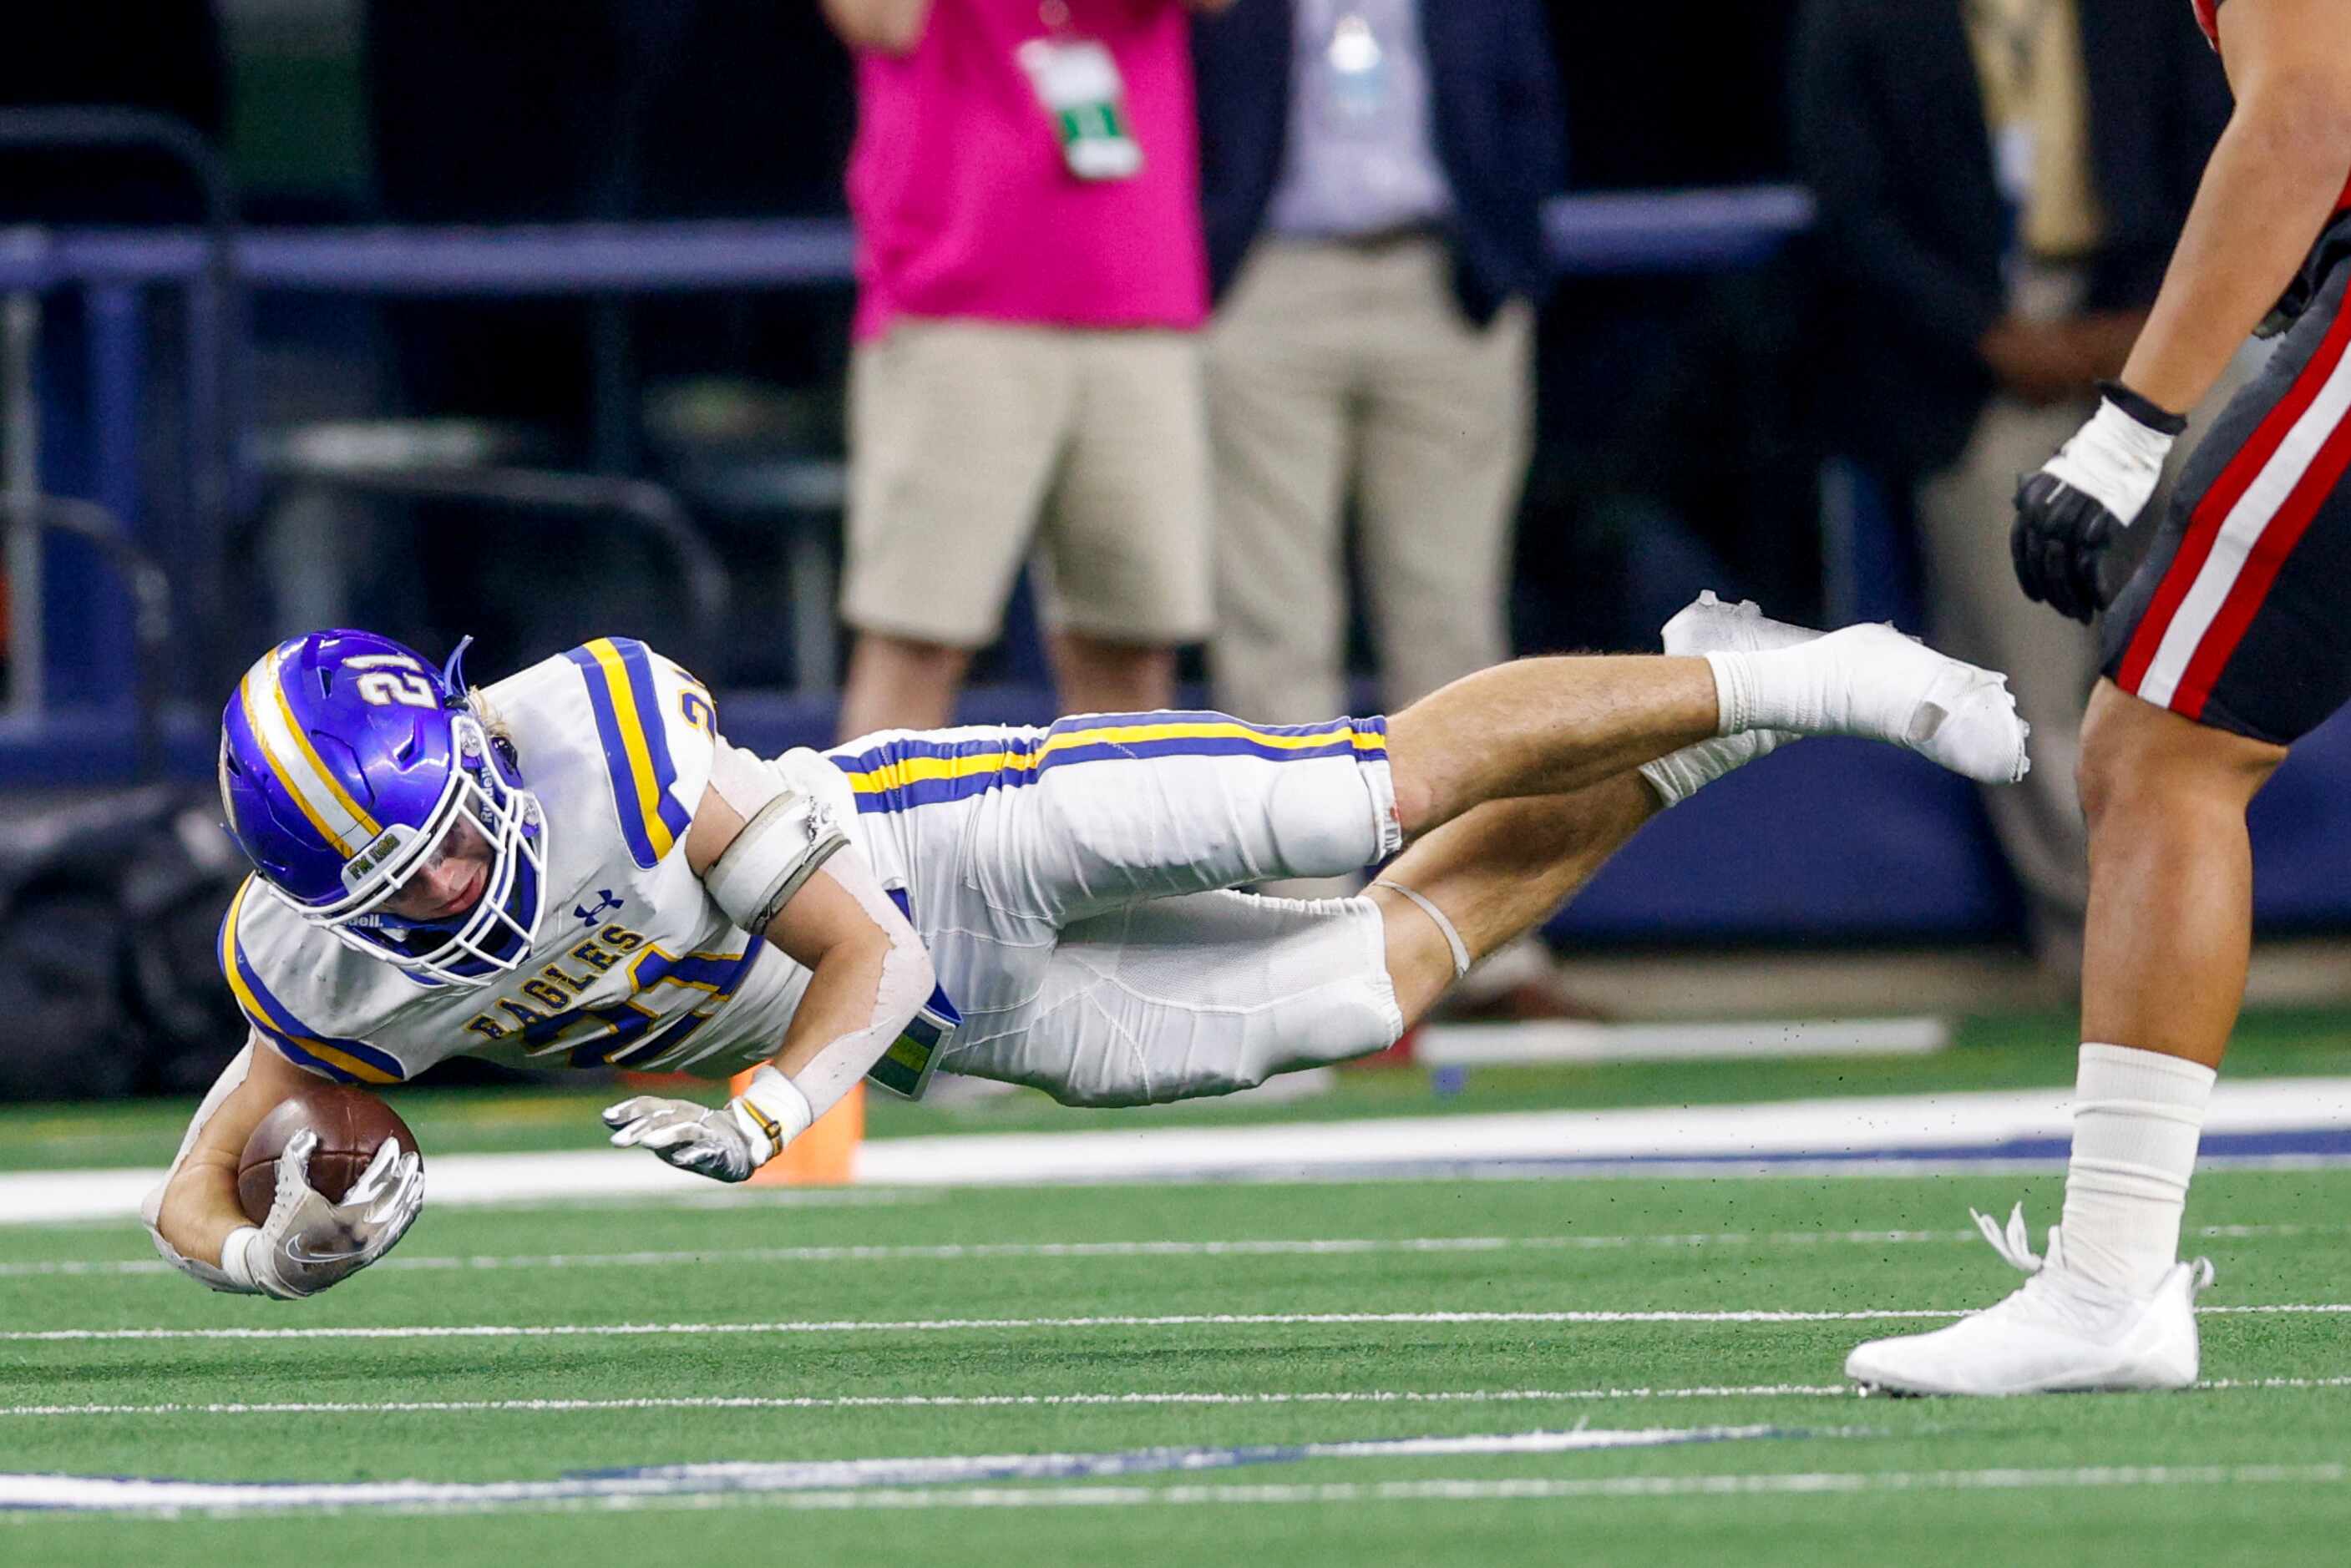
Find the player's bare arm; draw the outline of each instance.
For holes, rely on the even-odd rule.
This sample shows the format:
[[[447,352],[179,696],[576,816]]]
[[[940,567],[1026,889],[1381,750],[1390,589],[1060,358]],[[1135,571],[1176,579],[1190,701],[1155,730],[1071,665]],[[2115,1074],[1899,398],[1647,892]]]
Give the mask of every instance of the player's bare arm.
[[[2334,0],[2229,0],[2217,14],[2222,57],[2236,107],[2206,170],[2158,299],[2124,369],[2123,383],[2167,410],[2186,411],[2209,393],[2231,358],[2291,282],[2351,174],[2351,9]]]
[[[330,1287],[382,1257],[402,1236],[422,1208],[423,1187],[420,1156],[393,1138],[380,1145],[374,1159],[340,1199],[329,1199],[310,1186],[307,1163],[318,1142],[315,1132],[297,1132],[278,1159],[274,1200],[257,1225],[246,1212],[238,1198],[238,1163],[255,1129],[282,1101],[320,1082],[256,1037],[229,1064],[200,1107],[166,1178],[142,1204],[142,1217],[165,1259],[214,1290],[298,1300]]]
[[[721,742],[712,777],[681,848],[730,919],[762,936],[811,972],[778,1051],[742,1094],[717,1109],[660,1096],[634,1096],[604,1112],[617,1146],[647,1147],[669,1162],[723,1180],[743,1180],[840,1101],[873,1066],[928,998],[936,981],[919,936],[889,899],[862,857],[813,801],[783,786],[759,760]]]
[[[2116,381],[2105,384],[2100,410],[2048,464],[2021,483],[2011,536],[2015,570],[2026,595],[2085,622],[2108,601],[2099,562],[2151,498],[2172,443],[2186,429],[2185,412],[2203,398],[2289,285],[2340,199],[2351,169],[2351,10],[2334,0],[2227,0],[2218,13],[2219,47],[2237,103],[2208,166],[2156,303]]]
[[[158,1232],[180,1255],[219,1268],[224,1241],[235,1231],[249,1224],[237,1200],[236,1172],[239,1155],[256,1127],[279,1102],[318,1080],[289,1063],[264,1043],[249,1040],[247,1049],[225,1072],[220,1084],[231,1085],[223,1098],[192,1125],[183,1151],[163,1185],[155,1222]]]

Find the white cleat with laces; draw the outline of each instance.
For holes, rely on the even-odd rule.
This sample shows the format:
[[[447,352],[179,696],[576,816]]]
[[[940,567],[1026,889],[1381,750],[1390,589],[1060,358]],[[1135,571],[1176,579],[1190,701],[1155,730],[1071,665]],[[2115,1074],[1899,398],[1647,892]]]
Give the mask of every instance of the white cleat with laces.
[[[1991,1217],[1970,1210],[1978,1225],[2005,1260],[2031,1277],[2004,1301],[1938,1331],[1865,1342],[1849,1355],[1844,1372],[1868,1393],[1992,1396],[2067,1391],[2181,1389],[2196,1382],[2200,1358],[2193,1300],[2215,1278],[2211,1262],[2202,1258],[2173,1266],[2148,1298],[2133,1298],[2082,1280],[2065,1267],[2060,1229],[2049,1229],[2046,1257],[2033,1255],[2020,1203],[2011,1215],[2005,1233]]]

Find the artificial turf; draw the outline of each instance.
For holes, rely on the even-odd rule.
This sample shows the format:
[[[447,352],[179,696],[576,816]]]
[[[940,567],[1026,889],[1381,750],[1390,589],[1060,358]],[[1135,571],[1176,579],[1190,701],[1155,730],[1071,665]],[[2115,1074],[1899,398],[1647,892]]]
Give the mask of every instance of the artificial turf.
[[[860,1205],[795,1200],[428,1211],[392,1261],[327,1296],[291,1306],[214,1296],[147,1267],[144,1237],[125,1226],[0,1226],[0,1329],[798,1324],[823,1329],[518,1337],[6,1340],[0,1354],[0,1470],[250,1480],[527,1479],[671,1463],[1126,1450],[1604,1428],[1766,1427],[1778,1436],[1669,1448],[1540,1454],[1327,1459],[1090,1480],[669,1500],[643,1509],[288,1520],[0,1519],[0,1560],[30,1563],[602,1562],[650,1557],[823,1563],[1928,1563],[2339,1562],[2350,1511],[2351,1386],[2344,1313],[2207,1314],[2205,1377],[2305,1385],[1991,1402],[1858,1400],[1835,1389],[1845,1348],[1896,1322],[1248,1322],[1072,1324],[1052,1319],[1455,1313],[1954,1310],[1989,1303],[2017,1280],[1967,1228],[1967,1205],[2056,1217],[2054,1177],[1937,1176],[967,1189]],[[2337,1305],[2351,1296],[2351,1172],[2214,1170],[2197,1183],[2187,1243],[2220,1264],[2207,1306]],[[810,1399],[798,1407],[388,1410],[392,1404],[684,1397]],[[152,1408],[277,1402],[368,1407],[270,1413]],[[954,1403],[1066,1397],[1142,1397],[1115,1403]],[[29,1414],[57,1406],[138,1407],[129,1413]],[[1627,1486],[1656,1490],[1558,1495],[1560,1484]],[[1774,1389],[1681,1397],[1630,1390]],[[1364,1242],[1309,1251],[1253,1244]]]

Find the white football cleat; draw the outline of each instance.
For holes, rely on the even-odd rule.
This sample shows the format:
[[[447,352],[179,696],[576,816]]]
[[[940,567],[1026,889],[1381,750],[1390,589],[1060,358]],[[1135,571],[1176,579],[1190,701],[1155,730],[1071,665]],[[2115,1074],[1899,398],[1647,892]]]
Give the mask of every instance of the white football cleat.
[[[1799,645],[1821,638],[1821,631],[1766,618],[1753,600],[1727,605],[1709,588],[1669,619],[1660,632],[1666,655],[1692,656],[1712,651],[1759,652]],[[1788,742],[1802,738],[1791,731],[1750,730],[1697,742],[1643,765],[1639,770],[1667,807],[1679,803],[1705,784],[1765,755]]]
[[[1753,711],[1761,682],[1785,682],[1776,713],[1785,714],[1786,692],[1796,692],[1804,711],[1797,719],[1775,718],[1775,724],[1810,734],[1846,734],[1882,741],[1917,753],[1980,784],[2010,784],[2022,779],[2031,767],[2025,746],[2030,727],[2018,715],[2004,676],[1939,653],[1886,625],[1847,626],[1802,644],[1718,662],[1718,680],[1728,677],[1726,711],[1734,717]],[[1812,668],[1792,670],[1779,661],[1802,661]],[[1750,659],[1754,666],[1779,665],[1775,670],[1740,668]],[[1725,725],[1733,730],[1748,727],[1743,722]]]
[[[1938,1331],[1866,1342],[1850,1353],[1844,1370],[1867,1393],[1993,1396],[2068,1391],[2169,1390],[2189,1387],[2199,1376],[2199,1345],[2193,1303],[2196,1294],[2214,1281],[2209,1259],[2176,1264],[2147,1299],[2131,1298],[2080,1280],[2064,1266],[2060,1229],[2049,1229],[2046,1259],[2032,1254],[2020,1203],[2010,1218],[2005,1237],[1991,1218],[1974,1212],[1976,1222],[2004,1259],[2032,1277],[2002,1302]]]
[[[1660,631],[1665,653],[1673,656],[1696,655],[1709,651],[1765,651],[1811,642],[1823,635],[1823,631],[1766,618],[1756,602],[1750,600],[1728,605],[1708,588],[1667,621]]]

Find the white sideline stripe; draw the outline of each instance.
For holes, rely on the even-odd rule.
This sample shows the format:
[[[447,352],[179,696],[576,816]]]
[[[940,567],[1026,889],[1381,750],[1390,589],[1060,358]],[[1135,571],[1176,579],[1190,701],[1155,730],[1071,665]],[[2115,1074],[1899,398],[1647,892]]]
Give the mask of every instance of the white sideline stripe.
[[[364,1402],[340,1401],[132,1405],[40,1405],[0,1407],[0,1417],[48,1417],[395,1414],[565,1413],[669,1409],[825,1410],[1086,1407],[1273,1407],[1308,1405],[1468,1405],[1719,1398],[1827,1398],[1861,1397],[1854,1385],[1773,1385],[1443,1391],[1152,1392],[954,1396],[653,1397],[604,1399],[534,1399]],[[2198,1391],[2315,1390],[2351,1387],[2351,1376],[2318,1378],[2208,1379],[2194,1386]]]
[[[1746,1105],[1440,1116],[1223,1127],[1165,1127],[1044,1134],[983,1134],[867,1140],[857,1152],[860,1184],[911,1188],[1211,1179],[1312,1179],[1383,1166],[1439,1165],[1510,1174],[1511,1162],[1860,1157],[1890,1150],[1990,1147],[2019,1139],[2070,1139],[2068,1090],[2038,1090],[1824,1098]],[[450,1205],[646,1197],[706,1201],[715,1197],[707,1181],[632,1150],[598,1148],[561,1153],[429,1156],[429,1202]],[[2351,1129],[2351,1077],[2228,1080],[2215,1086],[2203,1127],[2206,1135]],[[72,1170],[0,1174],[0,1223],[131,1217],[160,1170]],[[1877,1167],[1826,1168],[1840,1175],[1917,1174],[1916,1161]]]
[[[379,1271],[496,1271],[525,1269],[668,1267],[686,1264],[935,1262],[1002,1260],[1413,1254],[1538,1251],[1607,1251],[1642,1248],[1783,1247],[1977,1242],[1981,1234],[1974,1229],[1945,1231],[1886,1231],[1665,1233],[1646,1235],[1487,1236],[1396,1238],[801,1246],[557,1254],[395,1255],[373,1266]],[[160,1258],[129,1260],[29,1262],[0,1264],[0,1277],[174,1275],[177,1271]],[[2207,1225],[2190,1232],[2202,1238],[2240,1240],[2342,1234],[2351,1225]]]
[[[2351,1480],[2351,1466],[2334,1462],[2301,1465],[2101,1467],[1925,1471],[1739,1473],[1497,1480],[1435,1477],[1372,1482],[1186,1485],[976,1486],[805,1491],[639,1491],[597,1495],[360,1504],[371,1513],[434,1515],[525,1511],[692,1510],[748,1506],[808,1511],[1082,1508],[1638,1500],[1669,1498],[2130,1488],[2151,1486],[2331,1485]],[[257,1509],[217,1503],[60,1510],[0,1509],[0,1522],[19,1523],[142,1513],[176,1517],[248,1516]],[[354,1504],[308,1504],[303,1511],[346,1511]]]
[[[1781,1103],[1388,1118],[1350,1122],[1021,1135],[981,1135],[869,1140],[859,1148],[858,1180],[883,1185],[988,1185],[1249,1174],[1301,1177],[1384,1163],[1491,1166],[1516,1160],[1621,1160],[1659,1158],[1754,1158],[1777,1156],[1865,1155],[1882,1150],[1997,1146],[2022,1138],[2071,1140],[2070,1089],[2045,1089],[1917,1096],[1829,1097]],[[2351,1077],[2238,1080],[2216,1085],[2203,1129],[2206,1135],[2351,1128]]]
[[[1949,1021],[1929,1015],[1817,1020],[1751,1020],[1634,1024],[1568,1020],[1508,1023],[1425,1024],[1413,1047],[1414,1062],[1428,1067],[1874,1055],[1931,1054],[1949,1047],[1951,1032]]]
[[[879,1321],[830,1320],[684,1324],[405,1325],[266,1328],[152,1328],[16,1330],[0,1332],[0,1342],[236,1340],[382,1340],[454,1338],[634,1337],[676,1335],[897,1333],[1143,1327],[1426,1324],[1792,1324],[1959,1318],[1972,1309],[1905,1309],[1829,1311],[1760,1310],[1562,1310],[1158,1314]],[[2198,1314],[2351,1314],[2351,1303],[2280,1303],[2198,1307]]]
[[[2137,694],[2158,706],[2168,705],[2245,567],[2251,553],[2351,407],[2351,353],[2346,353],[2327,373],[2325,381],[2221,522],[2210,552],[2168,626]]]
[[[1025,1480],[1059,1481],[1329,1460],[1542,1455],[1771,1438],[1784,1434],[1768,1426],[1604,1429],[1580,1425],[1572,1430],[1232,1446],[1175,1446],[1102,1452],[1047,1452],[695,1463],[569,1474],[549,1480],[435,1481],[416,1479],[342,1482],[201,1481],[127,1476],[0,1473],[0,1509],[119,1512],[194,1508],[267,1512],[318,1507],[380,1507],[410,1504],[507,1504],[690,1494],[790,1492]]]

